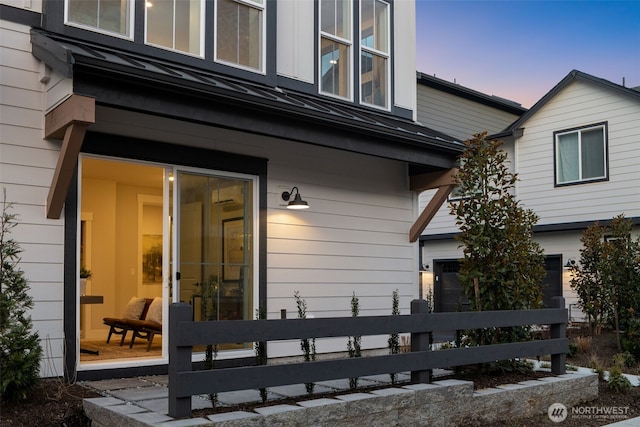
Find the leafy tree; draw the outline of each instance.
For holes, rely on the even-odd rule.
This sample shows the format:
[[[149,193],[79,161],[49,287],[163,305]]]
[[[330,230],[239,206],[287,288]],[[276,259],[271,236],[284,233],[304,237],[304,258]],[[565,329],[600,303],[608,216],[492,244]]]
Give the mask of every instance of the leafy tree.
[[[584,231],[581,241],[583,245],[579,266],[575,266],[572,270],[571,286],[576,290],[581,308],[585,311],[592,326],[592,332],[597,334],[605,321],[609,321],[616,332],[618,349],[622,351],[622,344],[625,338],[620,335],[621,330],[626,331],[627,335],[635,333],[635,312],[640,309],[640,238],[633,240],[631,234],[634,224],[622,214],[613,218],[609,226],[601,226],[598,222]]]
[[[533,240],[533,227],[538,220],[536,213],[521,206],[514,195],[517,175],[509,171],[506,165],[507,155],[501,148],[502,141],[488,140],[486,131],[465,142],[465,148],[460,158],[460,169],[456,179],[458,200],[450,203],[451,212],[455,215],[461,232],[457,237],[463,248],[463,255],[459,276],[465,293],[470,301],[470,309],[475,311],[532,309],[542,307],[542,292],[540,284],[546,273],[543,252],[538,243]],[[488,339],[492,341],[505,342],[519,339],[523,332],[523,328],[504,328],[479,339],[481,343]]]
[[[8,212],[12,205],[6,202],[6,191],[3,191],[2,210],[0,221],[0,396],[1,400],[12,401],[25,399],[29,390],[36,385],[39,379],[39,372],[42,353],[38,332],[32,332],[32,321],[27,311],[33,307],[33,301],[28,292],[29,286],[23,272],[18,266],[20,259],[19,255],[22,251],[18,243],[9,237],[10,232],[17,224],[15,220],[17,216]]]
[[[571,267],[571,278],[570,285],[578,295],[578,305],[587,316],[591,335],[599,335],[610,306],[610,301],[608,289],[603,284],[601,267],[603,258],[605,229],[596,223],[584,231],[581,238],[583,247],[580,251],[580,261]]]

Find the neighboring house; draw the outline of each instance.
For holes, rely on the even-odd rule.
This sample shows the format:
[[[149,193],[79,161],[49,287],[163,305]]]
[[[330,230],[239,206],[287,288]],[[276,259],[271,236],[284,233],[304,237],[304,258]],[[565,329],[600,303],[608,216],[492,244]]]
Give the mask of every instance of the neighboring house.
[[[491,96],[439,78],[418,71],[417,76],[417,119],[423,125],[447,134],[461,141],[469,140],[475,133],[486,131],[491,134],[500,132],[528,110],[518,103],[495,96]]]
[[[544,283],[545,303],[555,294],[566,297],[572,319],[580,320],[584,316],[576,306],[576,297],[570,286],[570,273],[563,267],[569,260],[578,261],[582,232],[596,221],[605,224],[615,216],[622,214],[640,224],[640,172],[638,168],[640,143],[640,92],[581,72],[573,70],[529,110],[502,131],[491,136],[505,141],[505,150],[510,154],[513,170],[518,173],[519,180],[516,186],[517,197],[525,208],[533,210],[540,218],[534,229],[535,239],[541,244],[546,256],[547,276]],[[454,239],[457,229],[447,206],[442,206],[421,237],[423,262],[433,265],[432,282],[436,308],[443,311],[454,310],[464,302],[456,276],[458,260],[463,255]]]
[[[87,379],[167,372],[167,333],[158,335],[149,354],[143,339],[130,352],[125,344],[120,356],[103,359],[91,354],[92,343],[105,343],[108,329],[102,318],[120,316],[135,305],[131,298],[161,298],[146,317],[166,320],[170,301],[192,303],[195,319],[254,319],[258,307],[265,307],[269,318],[297,316],[294,294],[297,290],[315,317],[349,316],[352,293],[360,298],[360,315],[390,314],[393,290],[398,289],[403,311],[418,294],[418,243],[408,237],[418,213],[418,192],[429,187],[430,177],[451,170],[462,147],[454,138],[419,125],[416,121],[415,40],[415,5],[413,1],[236,0],[163,2],[123,0],[113,2],[13,0],[0,5],[0,182],[20,219],[13,236],[24,249],[21,263],[36,304],[31,314],[45,353],[40,375]],[[254,357],[251,342],[222,346],[218,359]],[[269,357],[300,355],[299,342],[269,345]],[[319,341],[318,352],[346,351],[346,339]],[[284,192],[309,203],[308,210],[288,210]],[[364,340],[364,348],[386,347],[386,336]],[[80,266],[93,271],[86,287],[81,287]],[[204,359],[200,348],[193,360]],[[108,345],[119,347],[119,336]]]

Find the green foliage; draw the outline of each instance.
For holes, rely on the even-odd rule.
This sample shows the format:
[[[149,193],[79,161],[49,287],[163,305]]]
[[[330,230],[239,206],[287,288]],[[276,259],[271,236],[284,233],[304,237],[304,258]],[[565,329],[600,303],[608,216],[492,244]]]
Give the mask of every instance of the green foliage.
[[[609,226],[602,226],[597,222],[586,230],[581,239],[583,246],[579,264],[572,268],[571,285],[578,295],[580,308],[588,315],[592,334],[598,334],[603,324],[608,321],[616,332],[618,347],[621,351],[623,342],[630,337],[620,335],[619,331],[624,330],[628,332],[634,328],[634,314],[640,307],[640,237],[634,241],[630,235],[634,224],[622,214],[613,218]]]
[[[615,354],[612,361],[615,366],[622,367],[630,367],[634,366],[636,362],[636,357],[628,351],[623,352]]]
[[[630,382],[622,373],[618,367],[610,369],[609,377],[607,385],[609,389],[622,393],[628,391],[632,386]]]
[[[316,357],[316,353],[315,338],[309,339],[305,338],[300,341],[301,349],[303,352],[305,362],[314,361]],[[302,319],[306,319],[307,306],[305,300],[301,298],[299,292],[295,290],[294,295],[296,302],[298,314],[298,318]],[[314,389],[314,383],[305,383],[305,387],[308,394],[312,394]]]
[[[361,336],[350,336],[348,340],[348,353],[351,358],[357,357],[361,357]],[[351,303],[351,312],[353,317],[357,317],[359,314],[359,299],[355,295],[355,291],[352,296]],[[350,378],[349,381],[351,389],[356,389],[358,382],[358,378]]]
[[[0,401],[15,401],[25,399],[29,390],[36,385],[39,379],[40,362],[42,357],[42,350],[37,332],[32,332],[32,320],[28,313],[29,309],[33,308],[33,301],[28,292],[29,286],[23,272],[19,267],[21,249],[18,243],[8,237],[11,231],[17,224],[15,214],[9,214],[12,204],[6,202],[6,192],[3,193],[2,210],[0,220]]]
[[[254,349],[256,356],[256,365],[266,365],[268,360],[266,345],[265,341],[254,342]],[[261,306],[256,311],[255,315],[257,320],[262,320],[266,319],[266,309]],[[266,402],[267,398],[267,392],[266,388],[260,388],[259,390],[262,402]]]
[[[388,341],[388,345],[390,354],[398,354],[400,351],[400,339],[398,333],[394,333],[389,335]],[[392,315],[400,315],[398,290],[396,288],[392,295]],[[391,383],[394,384],[396,383],[396,376],[395,372],[390,374]]]
[[[631,309],[630,310],[632,317],[629,321],[627,327],[626,332],[622,338],[622,345],[623,349],[632,354],[636,359],[640,359],[640,317],[635,315],[635,310]]]
[[[464,250],[459,276],[464,291],[470,302],[470,309],[475,311],[496,310],[520,310],[540,308],[542,304],[542,291],[540,285],[546,273],[543,252],[538,243],[533,240],[533,227],[539,218],[530,210],[522,208],[514,195],[517,176],[506,168],[507,154],[500,148],[503,142],[487,140],[487,132],[482,132],[465,142],[465,149],[460,159],[461,166],[456,178],[460,199],[450,203],[451,213],[457,216],[456,224],[461,229],[457,238]],[[520,328],[483,332],[474,338],[479,343],[496,340],[507,342],[527,333]]]
[[[80,278],[84,278],[88,279],[92,277],[92,272],[83,265],[81,265],[80,270]]]
[[[570,357],[571,357],[575,356],[578,352],[578,345],[575,343],[571,342],[569,344],[567,356]]]

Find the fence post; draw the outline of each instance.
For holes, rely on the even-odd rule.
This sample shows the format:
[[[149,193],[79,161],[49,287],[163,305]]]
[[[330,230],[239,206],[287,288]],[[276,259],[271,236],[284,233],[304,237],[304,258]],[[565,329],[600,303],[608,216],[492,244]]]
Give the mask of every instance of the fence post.
[[[430,332],[422,332],[423,333],[411,333],[411,352],[424,351],[430,351]],[[411,373],[411,381],[414,383],[430,383],[432,379],[432,369],[427,370],[413,371]],[[428,301],[419,299],[419,300],[411,300],[411,314],[428,314],[429,312]],[[425,331],[426,331],[426,323],[425,325]]]
[[[168,414],[172,417],[177,418],[191,415],[191,396],[183,397],[177,397],[177,380],[179,372],[191,371],[192,367],[192,346],[178,347],[176,341],[178,336],[178,332],[177,328],[178,322],[187,321],[192,321],[192,308],[189,304],[183,303],[172,303],[169,307],[169,339],[168,396]]]
[[[559,354],[551,354],[551,369],[552,373],[558,375],[566,373],[566,351]],[[567,319],[562,323],[551,325],[551,339],[562,338],[566,338],[566,333]],[[557,296],[552,298],[552,308],[565,309],[565,297]]]

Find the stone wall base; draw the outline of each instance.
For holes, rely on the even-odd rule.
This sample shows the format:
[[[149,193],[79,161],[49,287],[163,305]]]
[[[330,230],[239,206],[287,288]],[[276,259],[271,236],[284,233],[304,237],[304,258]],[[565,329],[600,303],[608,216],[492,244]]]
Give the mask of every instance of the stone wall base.
[[[436,381],[430,384],[411,384],[400,387],[391,387],[364,393],[353,393],[330,398],[302,401],[295,405],[279,405],[257,408],[252,412],[230,412],[211,415],[206,418],[196,418],[173,420],[165,415],[145,410],[136,405],[111,398],[86,399],[84,403],[85,412],[93,421],[92,425],[98,427],[126,426],[130,427],[163,425],[167,427],[192,426],[240,427],[301,426],[359,427],[364,426],[461,426],[480,425],[491,422],[524,418],[545,413],[552,404],[561,403],[569,408],[583,402],[594,400],[598,395],[598,379],[597,374],[572,373],[474,391],[472,382],[457,380]]]

